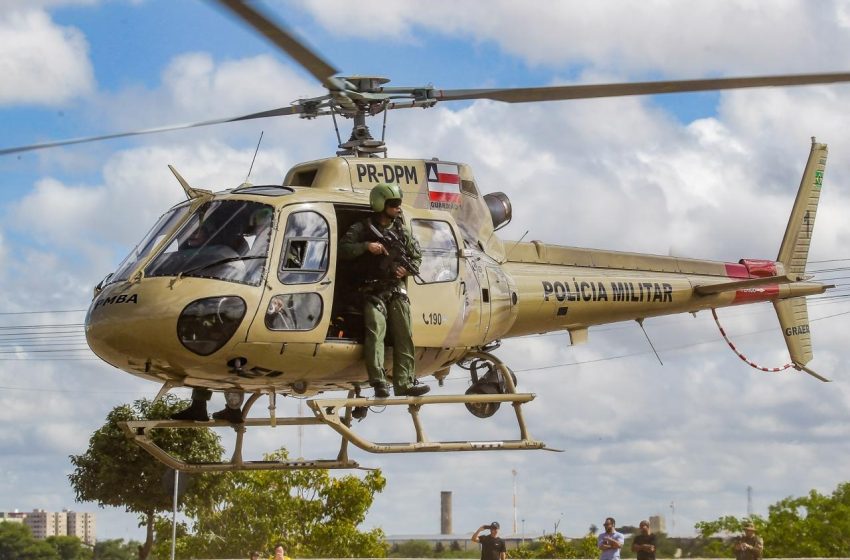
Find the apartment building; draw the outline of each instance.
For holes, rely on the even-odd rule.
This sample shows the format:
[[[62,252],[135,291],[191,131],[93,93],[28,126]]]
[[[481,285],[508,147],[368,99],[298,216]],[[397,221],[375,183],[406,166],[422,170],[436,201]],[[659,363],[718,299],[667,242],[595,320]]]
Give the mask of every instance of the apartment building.
[[[95,514],[64,510],[60,512],[48,512],[44,510],[36,509],[30,512],[0,512],[0,522],[4,521],[21,522],[28,526],[33,536],[38,539],[44,539],[51,536],[76,536],[84,543],[93,547],[96,539],[96,525]]]

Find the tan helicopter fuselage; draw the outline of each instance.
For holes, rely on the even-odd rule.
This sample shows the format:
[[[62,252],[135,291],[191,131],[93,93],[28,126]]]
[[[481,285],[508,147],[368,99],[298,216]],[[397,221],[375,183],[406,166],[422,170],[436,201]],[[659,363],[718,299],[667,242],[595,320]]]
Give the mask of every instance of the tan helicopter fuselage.
[[[760,301],[773,301],[823,292],[823,285],[803,282],[772,284],[708,294],[697,293],[696,287],[784,275],[783,263],[771,261],[718,262],[555,246],[536,242],[501,242],[493,230],[511,218],[507,197],[482,197],[467,165],[443,161],[334,157],[293,167],[280,189],[243,187],[215,194],[193,190],[182,214],[120,279],[108,281],[97,291],[86,319],[87,340],[94,353],[115,367],[148,379],[184,386],[307,394],[350,387],[367,381],[357,329],[356,282],[347,275],[353,264],[338,260],[338,240],[350,224],[369,215],[368,193],[379,182],[399,183],[404,193],[404,216],[423,248],[422,279],[408,279],[416,358],[416,376],[443,375],[469,352],[506,337],[567,330],[573,343],[584,342],[589,326]],[[242,202],[270,206],[274,213],[268,258],[256,284],[206,277],[203,270],[180,274],[149,275],[146,271],[198,209],[211,202],[224,203]],[[183,342],[196,336],[179,321],[191,309],[200,330],[228,315],[221,298],[231,306],[241,298],[245,315],[232,321],[233,332],[215,351],[197,353]],[[291,258],[294,251],[319,246],[325,253],[322,267],[299,272],[305,261]],[[297,231],[297,222],[306,219],[326,224],[324,236]],[[203,312],[194,302],[207,299]]]

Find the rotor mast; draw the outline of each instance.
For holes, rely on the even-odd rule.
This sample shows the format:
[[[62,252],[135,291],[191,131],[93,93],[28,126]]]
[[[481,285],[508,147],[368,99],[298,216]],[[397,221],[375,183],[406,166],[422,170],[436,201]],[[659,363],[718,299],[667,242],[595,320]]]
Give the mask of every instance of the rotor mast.
[[[337,155],[341,156],[345,155],[375,157],[386,154],[387,148],[383,139],[378,140],[373,137],[366,122],[367,113],[370,117],[386,110],[387,99],[370,99],[364,96],[360,99],[353,100],[353,109],[338,111],[343,115],[353,119],[352,130],[349,140],[338,145]],[[369,93],[380,91],[383,84],[388,83],[389,79],[381,77],[354,76],[341,78],[344,81],[353,85],[356,91]]]

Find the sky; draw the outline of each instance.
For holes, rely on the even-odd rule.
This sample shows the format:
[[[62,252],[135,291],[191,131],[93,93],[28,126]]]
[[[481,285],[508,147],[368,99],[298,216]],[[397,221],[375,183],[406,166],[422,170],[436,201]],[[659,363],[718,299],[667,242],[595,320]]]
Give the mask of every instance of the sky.
[[[628,322],[591,329],[588,344],[572,347],[565,333],[506,340],[496,354],[516,371],[520,389],[539,396],[524,408],[531,435],[562,451],[376,456],[353,450],[357,462],[382,469],[389,481],[364,523],[392,535],[439,533],[440,491],[453,491],[453,531],[464,535],[495,519],[513,533],[513,491],[516,487],[516,526],[528,536],[558,530],[575,537],[610,515],[626,526],[652,515],[664,515],[671,535],[694,535],[694,523],[727,515],[746,516],[748,486],[756,515],[783,497],[834,490],[848,461],[850,382],[845,331],[850,324],[850,300],[816,297],[809,304],[815,359],[808,365],[833,381],[825,384],[799,373],[766,374],[750,368],[725,346],[709,313],[650,319],[644,324],[664,364],[657,360],[638,325]],[[850,192],[850,85],[509,105],[490,101],[444,103],[427,110],[394,111],[387,120],[389,155],[469,162],[481,191],[505,191],[513,202],[514,218],[502,238],[736,262],[739,258],[775,258],[814,135],[831,148],[808,267],[817,278],[847,290]],[[171,163],[195,186],[220,190],[243,182],[261,131],[265,134],[252,175],[253,183],[279,183],[289,166],[335,153],[332,122],[289,117],[0,156],[0,510],[69,509],[98,512],[98,538],[143,538],[133,514],[74,502],[69,455],[85,452],[88,438],[114,406],[154,395],[159,387],[103,364],[86,348],[81,325],[95,284],[115,267],[164,211],[184,197],[166,166]],[[850,70],[850,3],[746,0],[539,2],[429,1],[358,2],[266,0],[262,5],[343,73],[388,76],[392,85],[434,84],[438,88],[510,87]],[[212,3],[193,0],[10,0],[0,9],[0,147],[235,116],[285,106],[293,100],[323,93],[310,75]],[[747,357],[772,368],[789,360],[770,304],[720,310],[724,328]],[[516,437],[510,406],[482,421],[459,409],[422,412],[429,436],[478,440]],[[336,456],[333,437],[306,429],[302,439],[279,428],[258,431],[248,450],[255,458],[282,445],[311,454]],[[410,437],[410,428],[389,411],[370,415],[358,428],[376,440]],[[469,378],[454,369],[441,392],[464,392]],[[284,398],[278,414],[299,414],[297,401]]]

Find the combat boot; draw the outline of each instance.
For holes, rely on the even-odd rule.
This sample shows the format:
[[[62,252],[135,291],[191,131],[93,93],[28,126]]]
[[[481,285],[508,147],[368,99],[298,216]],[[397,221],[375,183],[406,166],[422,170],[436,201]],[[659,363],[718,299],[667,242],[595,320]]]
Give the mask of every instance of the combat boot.
[[[421,396],[428,393],[430,391],[430,387],[426,385],[422,384],[413,385],[396,389],[395,392],[395,396]]]
[[[235,424],[240,424],[244,423],[241,409],[237,408],[233,408],[226,406],[225,408],[212,414],[213,420],[223,420]]]
[[[207,410],[206,400],[197,399],[193,399],[190,406],[183,410],[171,415],[170,418],[174,420],[195,421],[205,422],[210,420]]]
[[[373,390],[374,388],[375,398],[389,398],[390,394],[386,383],[379,382],[372,384]]]

